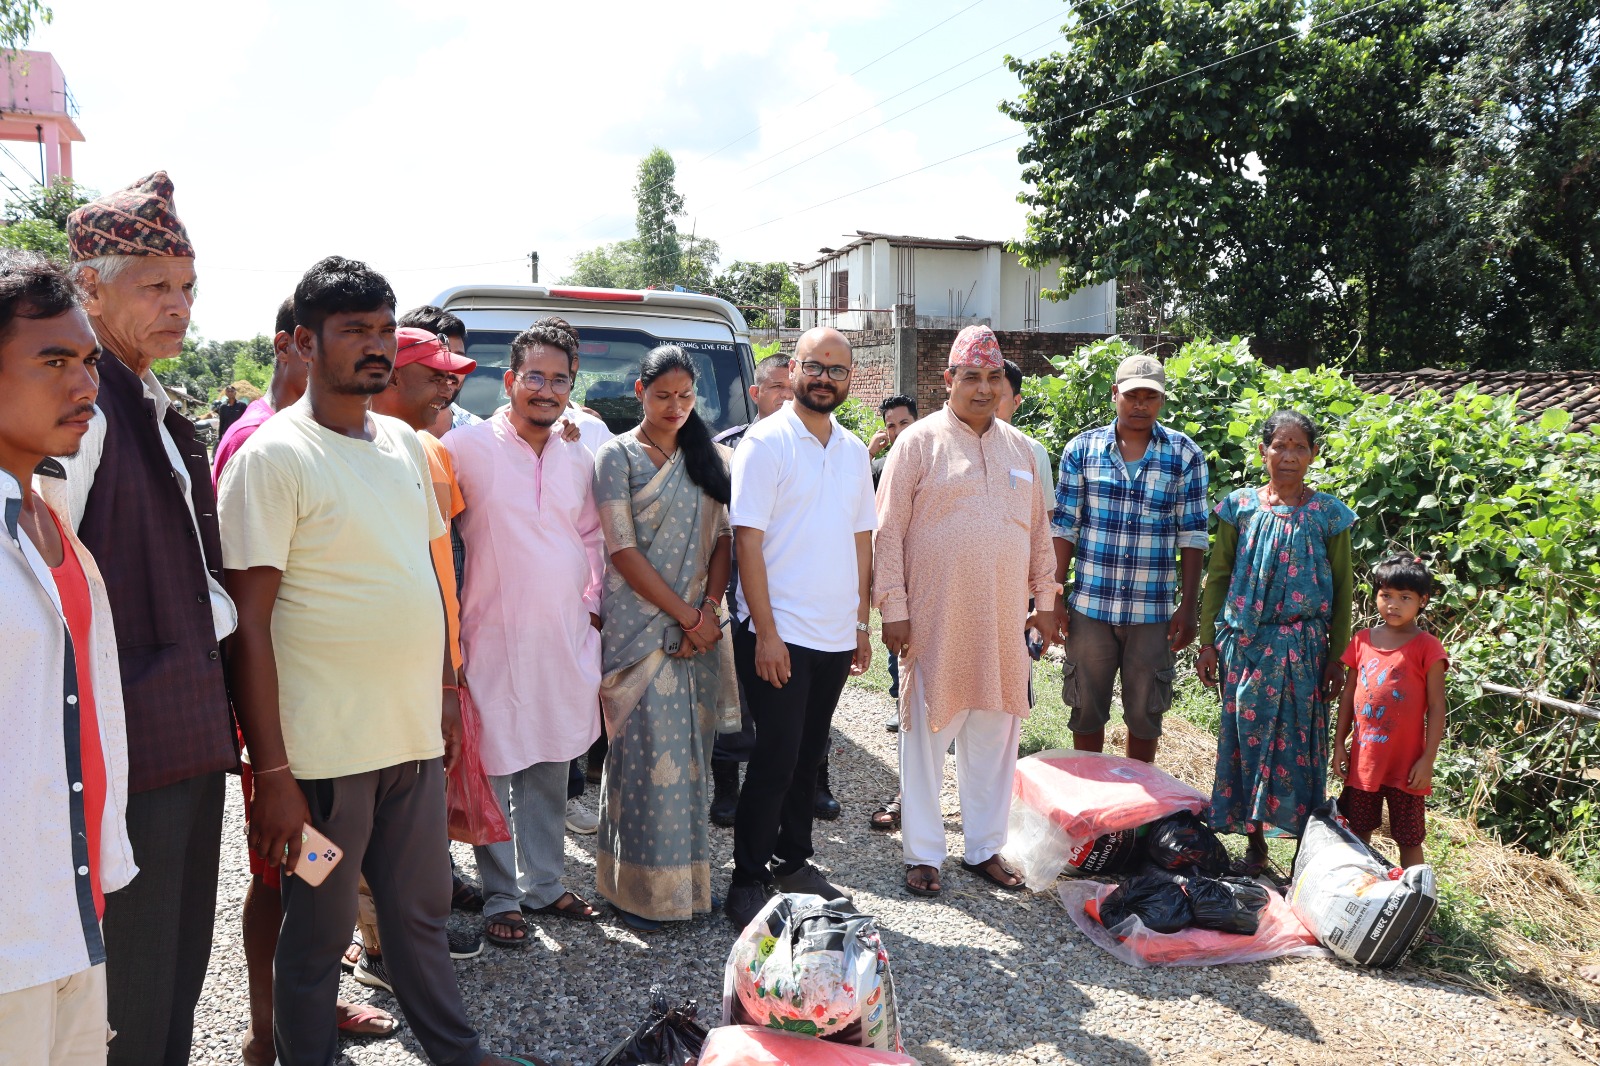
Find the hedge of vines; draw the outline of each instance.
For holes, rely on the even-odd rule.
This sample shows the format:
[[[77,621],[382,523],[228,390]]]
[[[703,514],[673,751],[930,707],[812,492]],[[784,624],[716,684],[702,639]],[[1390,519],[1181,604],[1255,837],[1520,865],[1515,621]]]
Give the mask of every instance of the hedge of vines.
[[[1266,477],[1256,448],[1258,426],[1275,410],[1292,407],[1312,417],[1324,431],[1321,454],[1309,480],[1356,510],[1353,544],[1358,570],[1358,616],[1370,607],[1363,571],[1391,550],[1408,550],[1429,561],[1443,588],[1426,613],[1426,622],[1452,650],[1450,735],[1439,763],[1437,796],[1509,840],[1584,863],[1600,858],[1600,733],[1597,724],[1512,699],[1485,697],[1478,683],[1488,681],[1539,691],[1574,702],[1600,706],[1600,434],[1568,429],[1570,417],[1558,409],[1530,419],[1508,397],[1494,398],[1465,389],[1450,397],[1427,392],[1406,400],[1364,393],[1335,369],[1283,371],[1258,362],[1242,340],[1190,342],[1166,362],[1169,398],[1161,420],[1195,438],[1210,459],[1212,500]],[[1058,457],[1068,439],[1113,417],[1110,398],[1115,366],[1135,349],[1115,338],[1055,359],[1056,375],[1029,379],[1018,424]]]

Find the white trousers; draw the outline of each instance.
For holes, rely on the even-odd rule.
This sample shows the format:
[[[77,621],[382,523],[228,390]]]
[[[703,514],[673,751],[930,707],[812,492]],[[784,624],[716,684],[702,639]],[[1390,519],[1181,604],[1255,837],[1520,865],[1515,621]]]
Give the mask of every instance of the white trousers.
[[[104,963],[52,982],[0,994],[0,1066],[102,1066],[107,1060],[107,990]]]
[[[901,828],[905,864],[940,867],[947,853],[940,799],[946,756],[953,741],[956,745],[956,770],[965,843],[964,861],[979,864],[999,852],[1005,845],[1021,721],[1019,716],[997,711],[971,710],[961,711],[937,734],[929,729],[920,665],[913,663],[903,684],[910,726],[898,733],[902,800]]]

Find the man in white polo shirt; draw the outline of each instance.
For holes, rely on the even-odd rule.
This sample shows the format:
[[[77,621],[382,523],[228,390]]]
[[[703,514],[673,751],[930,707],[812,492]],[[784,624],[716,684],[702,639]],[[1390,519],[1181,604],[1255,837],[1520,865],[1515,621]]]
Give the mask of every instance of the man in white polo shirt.
[[[730,523],[734,528],[739,578],[733,639],[736,667],[756,725],[756,739],[734,820],[735,867],[725,911],[741,929],[759,912],[773,883],[782,891],[813,893],[830,899],[845,895],[812,866],[813,783],[827,745],[833,711],[847,678],[870,666],[868,627],[871,539],[876,523],[869,458],[864,445],[830,415],[848,396],[853,359],[849,343],[836,329],[816,328],[800,337],[790,371],[795,400],[749,428],[733,459]]]

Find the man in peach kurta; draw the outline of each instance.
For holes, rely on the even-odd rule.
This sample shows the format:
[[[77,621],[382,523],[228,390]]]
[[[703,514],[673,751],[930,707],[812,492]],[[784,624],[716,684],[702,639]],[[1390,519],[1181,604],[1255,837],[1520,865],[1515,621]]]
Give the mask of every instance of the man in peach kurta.
[[[884,643],[902,662],[900,754],[903,844],[908,892],[937,896],[946,846],[939,797],[946,753],[955,740],[965,842],[964,867],[1003,889],[1022,884],[998,857],[1005,840],[1020,723],[1029,711],[1030,660],[1023,633],[1032,628],[1048,640],[1057,590],[1048,514],[1037,483],[1032,449],[1025,436],[994,416],[1007,384],[999,345],[989,327],[972,325],[958,335],[945,376],[949,399],[945,407],[903,431],[891,455],[877,493],[875,598],[882,616]],[[1028,615],[1031,596],[1038,613]]]

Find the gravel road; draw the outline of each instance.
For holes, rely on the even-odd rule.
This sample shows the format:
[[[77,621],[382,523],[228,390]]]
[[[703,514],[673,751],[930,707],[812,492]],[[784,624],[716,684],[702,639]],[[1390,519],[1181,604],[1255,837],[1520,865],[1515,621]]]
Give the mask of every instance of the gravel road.
[[[817,824],[818,864],[854,893],[858,907],[879,917],[896,977],[907,1050],[925,1064],[1022,1062],[1103,1064],[1122,1063],[1593,1063],[1557,1019],[1432,982],[1408,968],[1380,975],[1315,958],[1205,969],[1134,970],[1108,957],[1076,931],[1054,896],[1016,897],[988,887],[951,860],[945,866],[945,895],[933,902],[904,894],[898,836],[868,831],[866,814],[895,789],[895,740],[882,726],[893,708],[887,697],[851,687],[836,718],[832,784],[846,811],[838,822]],[[722,968],[735,931],[721,915],[650,934],[636,934],[610,918],[595,925],[546,922],[522,951],[487,948],[481,957],[455,965],[470,1012],[492,1051],[534,1051],[563,1066],[591,1065],[645,1017],[647,987],[657,981],[703,1003],[702,1017],[719,1020]],[[215,946],[195,1032],[194,1063],[236,1063],[247,1012],[238,914],[248,877],[236,786],[230,793]],[[344,1041],[342,1064],[424,1063],[408,1030],[393,1039]],[[568,886],[593,898],[593,839],[567,836]],[[731,831],[713,829],[715,890],[723,893],[731,860]],[[951,853],[960,856],[959,825],[951,759],[944,798]],[[393,998],[345,978],[343,997],[398,1010]],[[457,862],[471,873],[471,850],[457,845]],[[476,925],[481,919],[457,914],[451,920]]]

